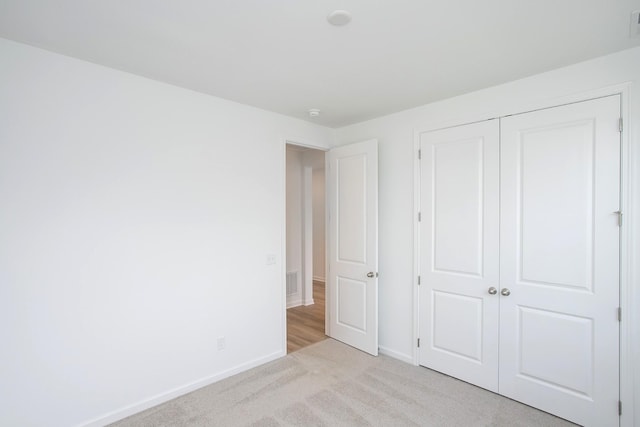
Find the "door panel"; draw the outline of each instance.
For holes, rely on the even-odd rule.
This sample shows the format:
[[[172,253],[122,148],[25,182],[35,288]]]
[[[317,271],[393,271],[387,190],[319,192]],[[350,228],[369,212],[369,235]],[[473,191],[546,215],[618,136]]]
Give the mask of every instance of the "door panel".
[[[532,381],[563,392],[577,394],[587,397],[592,396],[593,376],[593,323],[591,319],[544,310],[524,307],[518,307],[520,343],[518,351],[521,356],[519,375]],[[575,341],[583,344],[579,346],[567,346],[566,344]],[[545,347],[539,345],[542,340],[552,345]]]
[[[498,288],[499,160],[499,126],[496,120],[426,133],[420,135],[421,159],[421,208],[422,219],[420,227],[421,250],[420,259],[420,327],[421,331],[420,364],[497,392],[498,381],[498,296],[487,293],[490,287]]]
[[[336,279],[336,285],[337,291],[336,300],[337,314],[336,323],[341,326],[352,328],[362,333],[366,333],[366,323],[367,315],[366,311],[367,301],[367,283],[362,280],[355,280],[339,276]]]
[[[521,231],[519,250],[522,262],[521,281],[550,286],[571,287],[591,292],[592,281],[593,239],[593,224],[594,142],[592,133],[595,117],[584,120],[563,122],[520,131],[518,137],[520,160],[517,179],[520,183],[520,205],[518,222]]]
[[[327,335],[373,355],[378,355],[378,346],[377,231],[378,175],[377,140],[372,140],[331,149],[328,154],[329,247],[327,286],[328,299],[326,327]]]
[[[500,282],[503,293],[507,288],[511,294],[500,298],[500,393],[578,423],[590,425],[617,425],[619,329],[616,313],[619,302],[619,231],[618,222],[620,169],[619,96],[601,99],[508,117],[501,120],[501,177]]]
[[[366,175],[367,169],[367,156],[365,154],[345,157],[335,158],[337,202],[336,210],[337,228],[337,260],[341,262],[348,262],[366,265],[366,246],[367,216],[366,193],[367,179]]]
[[[482,153],[484,141],[481,137],[435,144],[431,147],[432,163],[434,169],[432,186],[434,203],[433,212],[433,269],[438,272],[453,272],[478,276],[482,276],[482,201],[483,191],[482,186],[483,158]]]
[[[483,336],[482,325],[483,303],[481,298],[434,291],[432,300],[433,324],[433,336],[432,345],[435,350],[448,353],[454,357],[467,359],[476,363],[482,363],[482,346]],[[451,325],[456,325],[456,333],[451,333]]]

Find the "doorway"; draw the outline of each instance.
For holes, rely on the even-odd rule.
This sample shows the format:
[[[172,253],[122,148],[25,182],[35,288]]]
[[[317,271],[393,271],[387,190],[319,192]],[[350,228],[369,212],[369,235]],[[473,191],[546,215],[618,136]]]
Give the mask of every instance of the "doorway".
[[[325,191],[325,151],[318,150],[286,143],[286,284],[287,354],[325,339],[325,302],[326,298],[325,225],[326,196]]]

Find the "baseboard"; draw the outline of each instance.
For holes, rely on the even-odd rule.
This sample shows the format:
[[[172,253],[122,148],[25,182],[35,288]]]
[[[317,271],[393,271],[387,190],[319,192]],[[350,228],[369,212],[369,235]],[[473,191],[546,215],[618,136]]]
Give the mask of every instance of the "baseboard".
[[[412,365],[414,365],[414,361],[412,356],[401,353],[382,346],[379,346],[379,353],[385,355]]]
[[[165,392],[131,405],[122,408],[85,422],[78,425],[81,427],[101,427],[120,420],[188,393],[250,369],[275,360],[286,355],[285,351],[279,351],[266,356],[237,366],[222,372]]]
[[[301,298],[297,298],[297,299],[291,301],[287,301],[286,307],[287,309],[290,308],[297,307],[303,304],[303,302]]]
[[[316,281],[320,282],[325,283],[325,277],[321,277],[313,276],[312,280],[315,281]]]
[[[315,304],[314,300],[312,299],[306,301],[305,300],[304,305],[307,306]]]

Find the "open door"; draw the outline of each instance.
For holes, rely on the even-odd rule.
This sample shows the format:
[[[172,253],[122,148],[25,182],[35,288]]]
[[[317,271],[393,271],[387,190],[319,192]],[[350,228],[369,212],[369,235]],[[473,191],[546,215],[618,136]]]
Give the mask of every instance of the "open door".
[[[378,356],[378,230],[378,168],[377,139],[331,149],[327,154],[327,201],[329,210],[328,227],[327,313],[326,326],[327,335],[363,351]]]

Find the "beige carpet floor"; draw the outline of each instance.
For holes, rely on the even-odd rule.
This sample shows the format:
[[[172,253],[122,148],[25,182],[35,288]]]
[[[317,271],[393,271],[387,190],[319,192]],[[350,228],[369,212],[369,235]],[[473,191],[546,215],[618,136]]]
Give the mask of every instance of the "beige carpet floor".
[[[260,427],[283,426],[562,426],[573,426],[569,422],[431,370],[410,365],[385,356],[373,357],[331,339],[327,339],[280,359],[213,384],[113,424],[119,427],[160,426],[245,426]]]

